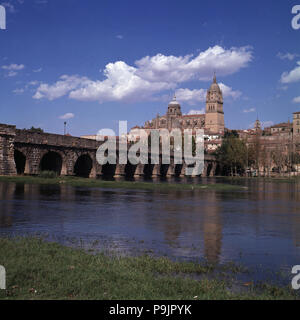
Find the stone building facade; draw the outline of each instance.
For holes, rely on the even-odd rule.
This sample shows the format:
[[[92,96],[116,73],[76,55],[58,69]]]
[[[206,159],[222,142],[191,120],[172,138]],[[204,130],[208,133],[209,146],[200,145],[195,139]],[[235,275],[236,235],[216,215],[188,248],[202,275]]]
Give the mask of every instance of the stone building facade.
[[[295,112],[293,115],[293,135],[299,137],[300,137],[300,112]]]
[[[182,114],[180,103],[177,101],[175,96],[168,106],[167,113],[162,116],[157,115],[156,118],[146,122],[143,127],[136,127],[131,130],[142,129],[149,130],[166,129],[170,131],[173,129],[178,128],[182,130],[187,129],[204,129],[206,134],[212,134],[223,135],[225,130],[223,104],[223,94],[217,82],[216,76],[214,76],[213,82],[207,92],[206,103],[206,114],[186,115]]]

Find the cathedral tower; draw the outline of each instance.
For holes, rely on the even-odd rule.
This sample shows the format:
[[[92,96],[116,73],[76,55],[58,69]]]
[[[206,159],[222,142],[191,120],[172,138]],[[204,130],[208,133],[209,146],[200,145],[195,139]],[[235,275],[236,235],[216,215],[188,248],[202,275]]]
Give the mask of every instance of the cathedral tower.
[[[224,133],[225,126],[224,123],[223,100],[222,92],[218,84],[217,85],[216,75],[214,75],[213,82],[207,92],[206,105],[205,128],[212,133]]]

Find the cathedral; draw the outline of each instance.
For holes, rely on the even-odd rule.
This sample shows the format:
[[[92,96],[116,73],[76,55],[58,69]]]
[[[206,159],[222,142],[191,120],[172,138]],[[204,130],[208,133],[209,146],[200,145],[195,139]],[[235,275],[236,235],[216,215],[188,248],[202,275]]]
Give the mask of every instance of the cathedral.
[[[178,128],[182,130],[187,129],[204,129],[206,135],[223,135],[225,130],[224,123],[223,100],[222,92],[217,82],[215,74],[213,82],[207,92],[206,103],[206,110],[205,114],[189,115],[183,115],[181,109],[181,105],[176,99],[176,97],[169,103],[166,115],[162,116],[157,115],[157,117],[150,121],[147,121],[142,129],[150,130],[157,129],[167,129],[170,131],[173,129]]]

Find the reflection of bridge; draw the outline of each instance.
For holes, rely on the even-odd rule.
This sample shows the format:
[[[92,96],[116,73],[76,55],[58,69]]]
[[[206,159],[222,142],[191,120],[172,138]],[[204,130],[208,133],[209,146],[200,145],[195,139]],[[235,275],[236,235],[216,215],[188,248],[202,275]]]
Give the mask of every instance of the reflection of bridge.
[[[10,175],[23,174],[36,175],[45,170],[55,171],[60,175],[74,175],[86,177],[109,176],[177,176],[182,176],[185,174],[186,164],[180,165],[172,164],[172,156],[170,165],[166,165],[158,164],[154,165],[150,164],[142,165],[143,164],[133,165],[129,164],[125,165],[118,164],[118,160],[116,165],[108,164],[101,166],[96,160],[96,152],[101,142],[80,138],[62,135],[32,132],[28,130],[20,130],[13,126],[0,124],[0,175]],[[218,168],[215,158],[210,155],[205,155],[205,161],[204,176],[214,176]]]

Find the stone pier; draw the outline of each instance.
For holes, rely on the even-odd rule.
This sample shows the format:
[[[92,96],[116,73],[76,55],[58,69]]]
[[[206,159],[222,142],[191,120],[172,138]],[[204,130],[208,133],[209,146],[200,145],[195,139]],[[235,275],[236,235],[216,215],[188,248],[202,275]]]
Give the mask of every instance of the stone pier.
[[[6,125],[4,124],[0,124],[0,175],[16,175],[17,171],[16,172],[16,167],[14,159],[14,147],[16,132],[16,127],[14,126]]]

